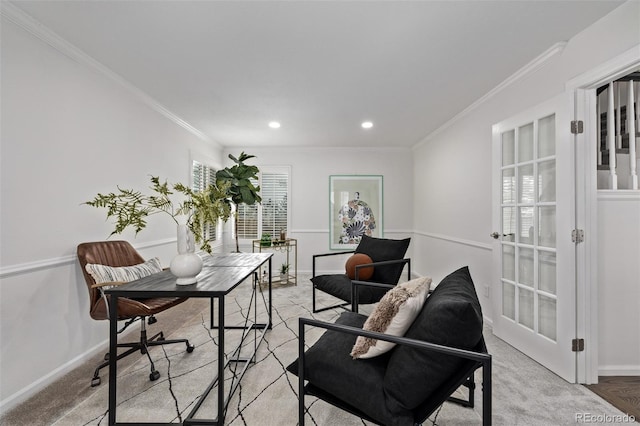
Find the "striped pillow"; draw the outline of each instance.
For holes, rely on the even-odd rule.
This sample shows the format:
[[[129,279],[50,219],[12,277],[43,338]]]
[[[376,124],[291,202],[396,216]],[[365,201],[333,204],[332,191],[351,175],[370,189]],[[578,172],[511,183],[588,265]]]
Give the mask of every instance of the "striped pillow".
[[[98,264],[86,264],[85,269],[93,278],[97,284],[109,282],[128,282],[162,271],[162,270],[159,258],[155,257],[141,264],[125,267],[114,267]],[[116,286],[103,286],[102,289],[108,289]]]

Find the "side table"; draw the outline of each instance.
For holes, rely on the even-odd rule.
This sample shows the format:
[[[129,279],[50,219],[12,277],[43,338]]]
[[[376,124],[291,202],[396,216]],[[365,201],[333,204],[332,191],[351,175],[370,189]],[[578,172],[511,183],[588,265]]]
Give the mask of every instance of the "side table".
[[[292,285],[297,285],[297,239],[291,238],[287,238],[283,240],[272,240],[269,245],[260,240],[252,240],[252,252],[257,253],[270,252],[274,253],[274,262],[272,275],[271,279],[272,287]],[[260,288],[268,285],[269,279],[266,268],[263,268],[260,272]],[[288,265],[288,271],[284,274],[279,273],[281,268],[278,266],[278,262]]]

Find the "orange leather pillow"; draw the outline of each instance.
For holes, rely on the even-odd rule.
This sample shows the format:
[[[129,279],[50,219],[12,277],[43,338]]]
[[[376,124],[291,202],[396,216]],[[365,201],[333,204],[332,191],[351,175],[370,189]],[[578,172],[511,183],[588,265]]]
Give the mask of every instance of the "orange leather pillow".
[[[355,279],[355,266],[363,264],[373,263],[372,259],[368,255],[361,253],[356,253],[347,259],[345,266],[347,276],[351,279]],[[366,281],[372,277],[374,271],[374,267],[373,266],[369,267],[361,268],[358,271],[358,279]]]

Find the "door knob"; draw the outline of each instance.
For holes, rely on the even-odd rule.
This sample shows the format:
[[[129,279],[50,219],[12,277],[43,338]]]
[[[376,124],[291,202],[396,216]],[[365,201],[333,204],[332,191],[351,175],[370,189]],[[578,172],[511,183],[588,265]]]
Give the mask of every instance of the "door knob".
[[[499,239],[501,235],[501,234],[497,232],[494,232],[490,234],[491,237],[495,239]]]

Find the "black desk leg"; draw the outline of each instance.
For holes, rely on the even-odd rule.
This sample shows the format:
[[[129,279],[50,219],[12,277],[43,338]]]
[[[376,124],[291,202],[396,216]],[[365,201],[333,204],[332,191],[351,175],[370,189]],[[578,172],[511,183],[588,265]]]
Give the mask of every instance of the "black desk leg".
[[[224,425],[225,415],[225,395],[224,391],[225,375],[225,357],[224,318],[225,307],[224,304],[224,296],[219,296],[218,299],[218,372],[218,412],[217,425]]]
[[[213,303],[214,298],[212,296],[211,301],[211,303],[209,304],[211,307],[211,312],[209,316],[211,322],[211,326],[209,328],[213,329],[217,327],[215,325]]]
[[[110,329],[109,360],[109,389],[108,406],[109,410],[108,419],[108,424],[113,426],[116,422],[116,407],[117,403],[116,399],[117,363],[117,320],[118,316],[117,312],[118,300],[118,296],[111,294],[109,307]]]
[[[268,273],[269,279],[269,285],[268,283],[269,289],[269,300],[268,317],[269,315],[268,322],[268,329],[272,329],[272,275],[272,257],[269,257],[268,263],[269,275]]]

